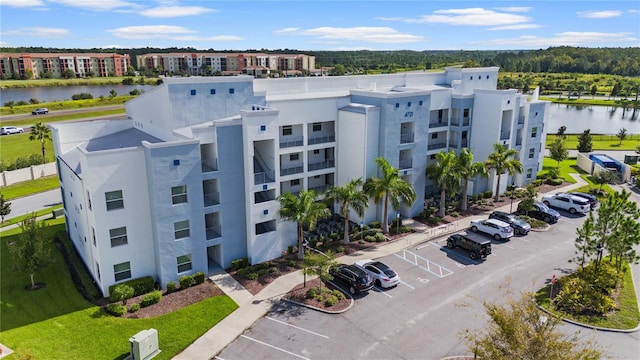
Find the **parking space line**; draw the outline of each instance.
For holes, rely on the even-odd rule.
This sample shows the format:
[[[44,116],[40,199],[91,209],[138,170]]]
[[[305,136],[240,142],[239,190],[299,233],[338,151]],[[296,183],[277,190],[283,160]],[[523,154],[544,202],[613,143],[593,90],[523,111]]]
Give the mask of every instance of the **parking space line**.
[[[413,290],[415,290],[415,287],[401,280],[400,279],[400,283],[401,283],[406,286],[412,289]]]
[[[277,347],[247,336],[245,335],[239,335],[242,337],[266,346],[283,352],[305,360],[310,360],[310,359],[291,352]]]
[[[530,243],[531,241],[520,237],[516,238],[524,242]]]
[[[504,245],[504,246],[510,248],[511,249],[515,249],[515,248],[509,245],[505,244]]]
[[[453,273],[454,272],[417,254],[405,249],[402,252],[402,256],[396,253],[394,255],[434,275],[440,278],[443,278]],[[426,267],[419,264],[419,260],[424,263]],[[432,265],[438,272],[431,270]]]
[[[380,293],[381,293],[390,298],[394,298],[393,297],[385,292],[384,289],[377,287],[379,286],[374,286],[374,289],[378,290],[376,291]]]
[[[270,320],[287,326],[292,327],[296,329],[304,331],[317,336],[322,337],[326,339],[329,339],[329,337],[303,328],[292,325],[282,321],[267,316],[266,318]]]

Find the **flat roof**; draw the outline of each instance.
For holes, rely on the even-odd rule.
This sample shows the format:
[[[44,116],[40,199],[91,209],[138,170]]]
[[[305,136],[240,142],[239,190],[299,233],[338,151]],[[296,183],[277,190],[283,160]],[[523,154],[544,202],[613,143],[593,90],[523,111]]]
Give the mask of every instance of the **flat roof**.
[[[140,130],[135,128],[132,128],[104,136],[98,138],[92,139],[86,143],[85,150],[89,152],[100,151],[123,148],[136,147],[142,146],[142,141],[146,141],[152,143],[158,143],[163,141]]]

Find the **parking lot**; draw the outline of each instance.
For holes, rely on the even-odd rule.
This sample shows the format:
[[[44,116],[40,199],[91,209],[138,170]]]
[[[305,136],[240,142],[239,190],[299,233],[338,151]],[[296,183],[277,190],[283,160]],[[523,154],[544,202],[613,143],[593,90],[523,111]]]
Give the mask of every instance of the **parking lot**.
[[[272,311],[258,321],[218,355],[217,359],[319,359],[338,358],[361,359],[439,359],[443,357],[470,354],[460,335],[462,330],[483,328],[487,323],[482,301],[503,301],[507,289],[517,294],[523,291],[535,291],[550,281],[551,275],[562,276],[574,268],[567,260],[574,256],[575,229],[581,225],[586,217],[562,212],[562,218],[547,231],[531,233],[522,237],[516,236],[507,241],[498,241],[485,237],[492,242],[492,253],[483,261],[471,260],[465,250],[446,248],[446,236],[415,244],[405,249],[379,259],[401,274],[401,281],[398,286],[388,289],[375,288],[367,294],[356,296],[354,307],[339,315],[327,314],[283,302],[276,304]],[[620,339],[629,342],[630,346],[617,346],[608,350],[607,355],[616,358],[634,358],[637,354],[639,337],[636,333]],[[578,328],[566,326],[563,331],[575,332]],[[608,333],[602,339],[610,342]]]

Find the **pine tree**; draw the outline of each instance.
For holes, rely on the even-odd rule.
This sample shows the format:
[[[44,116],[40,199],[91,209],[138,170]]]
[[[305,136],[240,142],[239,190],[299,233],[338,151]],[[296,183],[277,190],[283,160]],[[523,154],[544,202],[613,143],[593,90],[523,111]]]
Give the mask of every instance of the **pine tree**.
[[[592,151],[592,137],[590,133],[590,129],[585,129],[582,134],[578,136],[578,143],[577,150],[582,153],[587,153]]]

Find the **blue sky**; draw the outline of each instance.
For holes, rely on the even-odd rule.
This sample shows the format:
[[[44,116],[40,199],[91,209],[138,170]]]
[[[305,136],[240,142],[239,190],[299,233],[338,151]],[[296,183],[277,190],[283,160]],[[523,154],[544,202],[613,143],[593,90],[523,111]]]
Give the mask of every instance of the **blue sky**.
[[[0,45],[5,46],[37,46],[59,48],[84,48],[193,47],[199,49],[232,50],[264,49],[329,50],[442,50],[543,49],[553,46],[608,47],[640,47],[640,0],[576,1],[571,0],[503,1],[379,1],[373,0],[341,1],[289,1],[105,0],[0,0]]]

